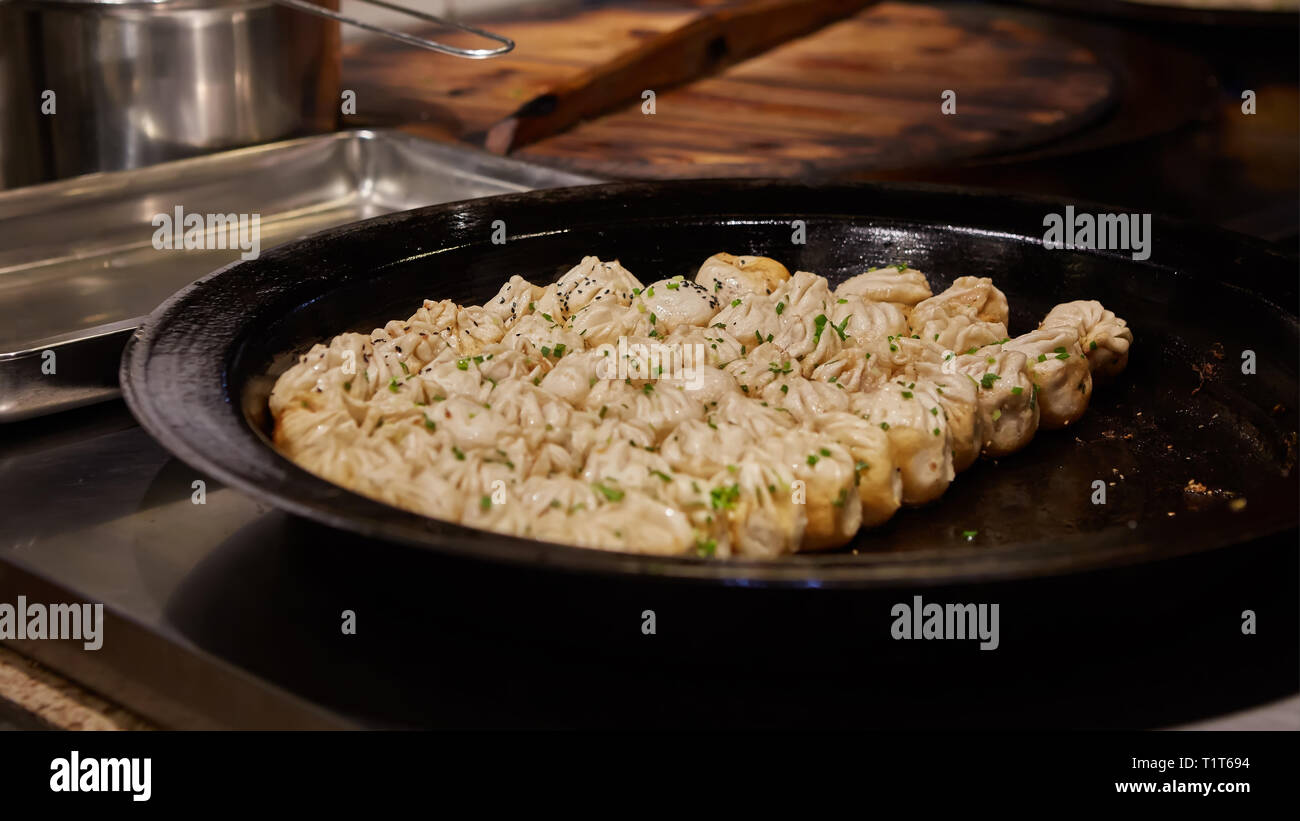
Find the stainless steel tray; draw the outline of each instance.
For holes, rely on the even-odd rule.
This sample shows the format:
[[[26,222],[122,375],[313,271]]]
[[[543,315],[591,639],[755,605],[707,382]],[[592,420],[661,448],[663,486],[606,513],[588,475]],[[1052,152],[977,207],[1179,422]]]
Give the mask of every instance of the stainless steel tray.
[[[153,245],[153,216],[182,207],[186,213],[260,213],[261,250],[332,226],[426,205],[531,189],[593,183],[597,180],[389,131],[358,130],[258,146],[129,171],[97,174],[0,193],[0,422],[13,421],[108,399],[118,394],[116,375],[122,344],[147,313],[178,288],[240,257],[240,250],[156,250]]]

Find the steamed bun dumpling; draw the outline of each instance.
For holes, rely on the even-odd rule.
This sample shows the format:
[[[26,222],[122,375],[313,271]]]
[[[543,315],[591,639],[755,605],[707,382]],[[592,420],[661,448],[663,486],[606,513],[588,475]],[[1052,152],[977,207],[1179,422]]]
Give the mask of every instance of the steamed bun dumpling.
[[[1096,301],[1067,302],[1052,309],[1035,330],[1010,338],[1008,300],[989,278],[962,276],[936,295],[922,272],[904,265],[868,270],[833,286],[826,278],[764,257],[718,253],[705,260],[693,279],[674,273],[640,279],[618,262],[588,256],[544,286],[514,275],[482,306],[425,299],[407,319],[395,319],[368,334],[344,333],[312,347],[280,374],[269,396],[275,448],[304,469],[352,491],[435,519],[503,534],[588,548],[669,557],[767,559],[846,546],[864,529],[883,525],[902,507],[934,503],[976,458],[1007,456],[1027,444],[1039,429],[1072,425],[1087,409],[1094,385],[1124,370],[1133,337],[1126,323]]]

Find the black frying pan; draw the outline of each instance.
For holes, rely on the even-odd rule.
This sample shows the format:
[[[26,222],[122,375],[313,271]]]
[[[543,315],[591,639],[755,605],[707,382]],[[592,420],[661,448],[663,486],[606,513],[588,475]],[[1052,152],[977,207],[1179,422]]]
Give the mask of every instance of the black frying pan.
[[[1238,234],[1155,219],[1151,259],[1135,262],[1128,253],[1048,250],[1042,246],[1043,218],[1066,203],[934,187],[810,185],[779,181],[688,181],[607,185],[495,197],[398,213],[317,234],[220,270],[178,293],[156,310],[127,346],[120,373],[126,399],[140,423],[169,450],[198,470],[296,514],[353,534],[453,555],[578,572],[748,585],[884,587],[1022,578],[1125,565],[1224,548],[1296,529],[1299,487],[1295,471],[1297,374],[1296,261]],[[704,258],[717,251],[765,254],[837,281],[872,266],[907,261],[926,272],[936,292],[960,274],[989,275],[1009,295],[1013,335],[1029,330],[1053,304],[1077,298],[1096,298],[1128,320],[1136,338],[1129,367],[1116,384],[1097,390],[1086,418],[1066,431],[1040,431],[1030,447],[996,463],[982,462],[960,475],[942,499],[924,509],[903,511],[885,527],[861,532],[847,551],[765,562],[637,557],[540,543],[434,521],[351,493],[303,471],[273,451],[267,437],[266,399],[275,377],[305,348],[345,330],[366,331],[414,311],[424,297],[482,303],[513,273],[543,284],[556,278],[587,253],[620,260],[644,281],[694,272]],[[494,221],[503,220],[510,240],[501,246],[490,242]],[[807,244],[791,244],[792,220],[805,221]],[[1257,373],[1242,374],[1242,351],[1254,351]],[[1106,505],[1092,503],[1095,481],[1106,483]],[[1079,211],[1116,210],[1074,202]]]

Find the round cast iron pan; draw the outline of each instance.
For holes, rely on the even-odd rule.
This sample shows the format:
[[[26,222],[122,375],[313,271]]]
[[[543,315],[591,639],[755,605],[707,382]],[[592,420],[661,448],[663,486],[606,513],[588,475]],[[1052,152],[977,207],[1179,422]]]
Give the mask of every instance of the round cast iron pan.
[[[627,183],[508,195],[396,213],[314,235],[219,270],[179,292],[156,310],[128,344],[120,372],[126,399],[143,428],[190,466],[294,514],[352,533],[362,552],[370,539],[399,543],[455,556],[578,572],[750,586],[897,587],[1051,576],[1232,547],[1297,528],[1297,333],[1295,260],[1240,235],[1155,218],[1150,260],[1134,261],[1128,252],[1048,250],[1042,246],[1043,218],[1066,203],[946,188],[751,180]],[[389,319],[410,316],[425,297],[481,304],[513,273],[542,284],[554,280],[586,254],[619,260],[645,283],[680,273],[692,277],[702,260],[719,250],[767,255],[838,281],[868,268],[906,261],[926,272],[936,293],[960,275],[989,275],[1009,297],[1012,335],[1029,331],[1053,304],[1095,297],[1128,321],[1136,338],[1128,368],[1116,383],[1097,389],[1085,419],[1065,431],[1040,431],[1027,449],[996,462],[982,461],[959,476],[939,502],[902,512],[882,528],[862,531],[845,551],[770,561],[665,559],[574,548],[495,534],[428,519],[355,494],[307,473],[276,453],[269,444],[266,400],[275,378],[306,348],[345,330],[368,332]],[[792,244],[793,220],[805,221],[806,244]],[[496,220],[505,222],[508,242],[490,242]],[[1243,350],[1253,351],[1256,373],[1242,374]],[[1093,504],[1098,481],[1105,487],[1105,504]],[[1117,210],[1074,202],[1079,212]]]

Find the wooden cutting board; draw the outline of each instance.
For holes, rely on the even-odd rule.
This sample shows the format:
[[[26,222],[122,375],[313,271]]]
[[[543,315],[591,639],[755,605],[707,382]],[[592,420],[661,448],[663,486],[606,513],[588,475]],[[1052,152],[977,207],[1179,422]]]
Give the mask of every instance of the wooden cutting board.
[[[985,5],[884,3],[712,76],[675,89],[656,91],[655,114],[644,113],[642,100],[517,151],[513,156],[612,179],[745,176],[821,176],[946,164],[973,157],[1022,149],[1067,134],[1093,121],[1115,101],[1116,78],[1090,50]],[[699,5],[662,3],[587,7],[573,14],[484,24],[519,43],[514,53],[486,62],[458,60],[374,41],[345,50],[344,87],[358,90],[358,116],[385,111],[373,124],[413,123],[417,133],[481,145],[485,129],[558,81],[699,14]],[[941,111],[945,90],[955,92],[956,114]]]

